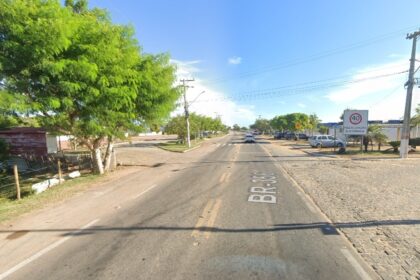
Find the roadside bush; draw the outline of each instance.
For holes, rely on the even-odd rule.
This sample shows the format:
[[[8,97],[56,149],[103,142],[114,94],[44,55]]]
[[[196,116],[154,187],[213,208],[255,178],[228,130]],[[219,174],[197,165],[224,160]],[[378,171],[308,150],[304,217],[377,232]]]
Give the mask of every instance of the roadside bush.
[[[391,141],[389,142],[388,142],[392,147],[394,150],[394,152],[398,152],[398,149],[400,145],[400,141]]]
[[[2,139],[0,139],[0,159],[1,161],[7,159],[9,156],[9,145]]]
[[[420,138],[411,138],[413,139],[409,139],[409,146],[416,148],[418,146],[420,146]],[[387,142],[393,147],[394,151],[394,152],[398,152],[398,148],[400,147],[400,141],[389,141],[391,142]]]
[[[415,148],[415,147],[420,146],[420,138],[411,138],[413,139],[409,139],[409,145]]]

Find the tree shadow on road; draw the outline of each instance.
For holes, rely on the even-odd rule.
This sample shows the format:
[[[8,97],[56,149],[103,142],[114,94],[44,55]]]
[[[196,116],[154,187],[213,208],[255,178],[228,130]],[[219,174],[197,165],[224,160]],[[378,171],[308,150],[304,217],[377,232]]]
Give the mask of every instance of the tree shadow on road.
[[[339,233],[336,229],[357,228],[382,227],[387,226],[414,226],[420,224],[420,219],[408,219],[406,220],[375,220],[355,222],[347,222],[331,223],[325,222],[303,223],[298,223],[276,224],[271,226],[259,228],[233,228],[211,227],[201,226],[203,227],[186,226],[140,226],[118,227],[95,226],[82,230],[74,228],[40,229],[0,230],[0,234],[9,234],[5,239],[17,239],[13,236],[19,235],[23,232],[28,233],[45,233],[56,232],[61,233],[62,236],[73,236],[94,234],[104,232],[120,232],[167,231],[194,231],[221,233],[262,233],[271,232],[294,231],[319,229],[324,235],[338,235]]]

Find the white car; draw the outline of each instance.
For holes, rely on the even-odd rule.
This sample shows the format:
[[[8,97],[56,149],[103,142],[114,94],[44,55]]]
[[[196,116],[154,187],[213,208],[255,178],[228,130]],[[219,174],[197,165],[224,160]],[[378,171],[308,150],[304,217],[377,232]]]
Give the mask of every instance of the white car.
[[[327,147],[333,147],[335,146],[340,148],[346,146],[346,142],[338,138],[334,138],[334,136],[328,135],[316,135],[309,138],[309,142],[312,147],[318,147],[316,148]]]
[[[247,143],[255,143],[255,139],[253,135],[251,134],[246,134],[245,137],[244,142]]]

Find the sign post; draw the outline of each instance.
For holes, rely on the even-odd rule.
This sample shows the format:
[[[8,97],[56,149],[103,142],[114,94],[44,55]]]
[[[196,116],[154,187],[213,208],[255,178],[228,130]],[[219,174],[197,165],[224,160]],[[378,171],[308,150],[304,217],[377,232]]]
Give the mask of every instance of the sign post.
[[[367,134],[368,126],[368,110],[345,110],[344,113],[343,125],[344,129],[344,134],[349,135],[365,135]]]
[[[364,137],[367,133],[368,129],[368,110],[345,110],[344,113],[343,123],[344,133],[346,136],[349,135],[361,135],[361,150],[363,154],[363,147]]]

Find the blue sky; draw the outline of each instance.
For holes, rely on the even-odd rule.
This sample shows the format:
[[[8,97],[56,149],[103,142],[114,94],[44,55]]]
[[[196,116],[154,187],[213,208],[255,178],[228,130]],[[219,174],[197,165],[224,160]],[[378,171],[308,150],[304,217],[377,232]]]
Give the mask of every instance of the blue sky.
[[[259,116],[267,118],[282,114],[294,112],[316,113],[324,121],[336,121],[345,108],[369,109],[369,119],[399,119],[403,115],[405,92],[403,85],[408,74],[392,75],[380,78],[376,77],[408,70],[411,41],[405,39],[405,33],[420,29],[420,22],[417,11],[418,1],[371,0],[335,1],[331,0],[305,1],[186,0],[166,1],[160,0],[130,1],[94,0],[89,5],[108,9],[115,23],[133,24],[143,50],[150,53],[169,52],[174,62],[178,64],[179,77],[195,77],[194,88],[188,89],[188,96],[191,101],[201,92],[205,91],[190,108],[196,112],[214,116],[219,113],[227,124],[249,125]],[[419,94],[414,90],[413,104],[420,103]],[[329,80],[340,76],[341,80]]]

